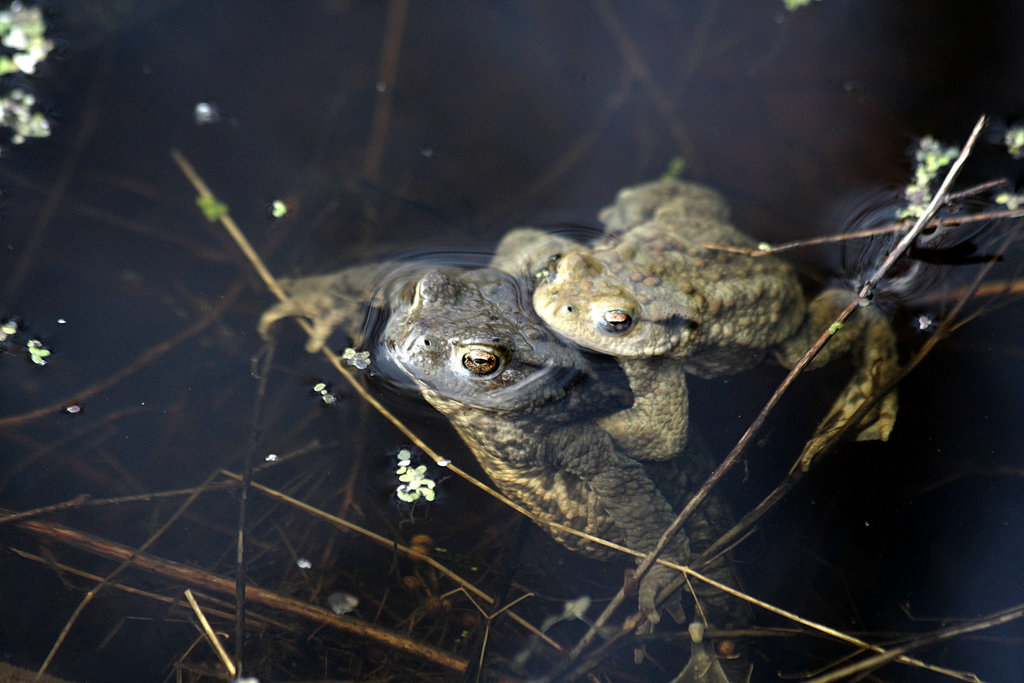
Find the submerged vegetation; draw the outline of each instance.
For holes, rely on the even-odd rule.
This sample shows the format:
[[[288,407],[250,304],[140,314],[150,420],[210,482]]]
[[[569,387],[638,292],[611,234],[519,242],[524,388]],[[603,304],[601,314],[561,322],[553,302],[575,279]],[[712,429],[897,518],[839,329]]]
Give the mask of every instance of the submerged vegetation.
[[[51,133],[51,124],[44,114],[36,109],[36,96],[22,87],[11,88],[6,77],[11,74],[34,74],[39,63],[43,62],[54,48],[53,42],[46,38],[46,26],[41,9],[15,0],[7,9],[0,10],[0,43],[6,50],[0,54],[0,127],[11,128],[11,142],[16,145],[24,143],[26,139],[48,137]]]

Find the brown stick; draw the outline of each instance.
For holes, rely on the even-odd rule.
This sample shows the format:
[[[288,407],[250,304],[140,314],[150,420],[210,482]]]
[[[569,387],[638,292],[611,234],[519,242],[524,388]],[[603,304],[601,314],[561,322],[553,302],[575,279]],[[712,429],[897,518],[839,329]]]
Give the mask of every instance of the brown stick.
[[[785,242],[752,248],[708,243],[700,243],[701,247],[753,257],[759,257],[799,248],[829,243],[841,242],[893,233],[903,229],[908,225],[907,220],[885,226],[840,234],[808,238]],[[1024,217],[1024,209],[996,211],[965,215],[952,216],[941,219],[930,221],[927,228],[935,228],[945,226],[957,226],[977,222]]]
[[[34,521],[17,522],[18,527],[34,534],[62,542],[100,556],[122,562],[130,561],[134,567],[163,576],[172,580],[228,595],[234,595],[235,581],[205,571],[136,551],[130,548],[60,525]],[[311,605],[250,584],[246,589],[247,600],[280,610],[360,636],[365,637],[456,671],[465,671],[467,664],[466,660],[382,627],[335,614],[329,610]]]
[[[192,608],[201,625],[201,630],[209,641],[231,677],[235,677],[238,669],[234,662],[230,659],[219,638],[213,629],[199,605],[190,589],[185,589],[184,594],[189,604]]]
[[[8,547],[11,551],[25,559],[40,563],[56,571],[73,575],[98,583],[103,581],[103,577],[79,569],[14,547]],[[158,594],[121,583],[113,582],[107,585],[112,589],[142,597],[167,605],[173,605],[181,602],[179,598]],[[287,625],[282,622],[272,620],[264,616],[260,616],[250,621],[258,622],[260,629],[271,625],[280,629],[288,629]],[[207,607],[206,612],[225,620],[229,620],[235,618],[232,612]]]
[[[388,7],[378,79],[379,88],[371,124],[371,129],[363,171],[364,177],[370,181],[378,181],[384,147],[390,124],[392,105],[392,94],[396,81],[400,51],[408,5],[407,0],[391,0]]]
[[[285,494],[255,482],[250,485],[255,490],[325,521],[338,528],[357,533],[383,546],[396,551],[418,562],[425,563],[454,582],[469,596],[475,595],[489,604],[496,602],[494,598],[432,557],[399,543],[395,540],[375,533],[343,518],[333,515]],[[508,616],[556,650],[563,650],[562,646],[514,612],[510,611]],[[222,474],[237,481],[241,480],[241,476],[223,469]]]
[[[807,683],[833,683],[834,681],[847,680],[854,674],[877,668],[911,651],[960,635],[986,629],[1024,617],[1024,605],[1018,605],[983,617],[970,620],[964,623],[938,630],[915,639],[904,645],[892,648],[887,651],[835,670],[827,674],[812,679]],[[980,683],[981,679],[973,675],[971,680]]]

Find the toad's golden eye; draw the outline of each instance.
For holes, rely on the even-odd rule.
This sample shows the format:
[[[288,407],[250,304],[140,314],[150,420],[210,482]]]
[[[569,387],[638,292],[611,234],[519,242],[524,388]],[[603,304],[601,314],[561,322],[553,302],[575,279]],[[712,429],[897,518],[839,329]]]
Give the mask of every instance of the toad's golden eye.
[[[475,348],[467,351],[462,357],[462,365],[473,374],[482,376],[494,373],[501,366],[501,359],[493,352],[485,349]]]
[[[612,309],[602,313],[598,323],[601,329],[606,332],[613,333],[623,333],[631,329],[633,322],[632,317],[626,312],[620,309]]]
[[[550,280],[556,274],[558,263],[563,255],[556,253],[548,257],[545,262],[545,265],[538,270],[533,275],[533,279],[537,281]]]

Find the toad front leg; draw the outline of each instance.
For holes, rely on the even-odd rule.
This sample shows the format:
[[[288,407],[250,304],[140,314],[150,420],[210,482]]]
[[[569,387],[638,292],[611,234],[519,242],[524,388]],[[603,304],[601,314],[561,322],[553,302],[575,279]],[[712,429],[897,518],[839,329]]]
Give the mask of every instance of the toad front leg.
[[[688,392],[685,365],[673,358],[632,359],[620,358],[619,362],[628,379],[634,402],[630,408],[598,419],[597,424],[607,431],[620,451],[636,460],[667,460],[675,457],[684,451],[688,441],[689,413]]]

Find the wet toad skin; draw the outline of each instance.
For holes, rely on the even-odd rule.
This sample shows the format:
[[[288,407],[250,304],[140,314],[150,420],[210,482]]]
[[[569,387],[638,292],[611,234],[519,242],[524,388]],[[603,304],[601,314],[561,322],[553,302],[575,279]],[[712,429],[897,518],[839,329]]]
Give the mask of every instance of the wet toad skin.
[[[706,378],[738,372],[754,366],[770,353],[783,365],[791,368],[851,299],[854,292],[828,288],[807,305],[798,279],[789,264],[770,256],[754,256],[705,248],[702,243],[751,248],[757,244],[729,223],[727,205],[714,191],[699,185],[672,180],[662,180],[621,190],[615,203],[600,212],[607,232],[586,245],[562,238],[543,238],[540,231],[525,229],[506,235],[492,264],[533,278],[533,304],[540,317],[561,335],[585,348],[619,357],[637,397],[633,409],[615,417],[635,433],[668,404],[658,398],[679,382],[663,374],[664,359],[678,359],[688,372]],[[897,369],[895,338],[887,322],[872,310],[860,309],[834,337],[812,367],[823,365],[839,355],[852,354],[857,369],[805,450],[805,462],[830,434],[840,428],[871,392],[894,375]],[[893,391],[859,425],[858,439],[886,439],[896,418],[896,397]],[[663,452],[671,449],[656,442]]]
[[[672,460],[685,451],[689,438],[689,397],[685,366],[674,359],[663,357],[653,357],[637,360],[627,356],[620,356],[616,359],[626,374],[633,392],[633,402],[630,408],[601,418],[600,424],[612,437],[618,447],[635,459],[647,461]],[[580,248],[580,244],[570,239],[531,228],[518,228],[507,233],[501,241],[491,262],[493,267],[515,274],[530,286],[528,295],[532,301],[536,300],[533,288],[537,280],[536,273],[544,273],[551,255]],[[556,328],[556,332],[571,338]]]
[[[662,488],[677,506],[709,470],[709,461],[699,456],[646,466],[620,449],[601,421],[630,406],[632,396],[624,383],[606,379],[576,347],[561,342],[534,314],[520,282],[499,270],[415,267],[397,271],[377,286],[376,294],[366,291],[367,272],[380,273],[379,267],[356,267],[335,273],[285,282],[285,288],[299,300],[269,308],[258,325],[265,335],[274,321],[290,315],[312,316],[318,344],[338,325],[352,336],[363,328],[352,301],[385,300],[391,312],[374,352],[412,379],[425,399],[449,420],[502,492],[542,521],[553,521],[643,551],[650,551],[675,514]],[[700,548],[708,546],[728,522],[721,503],[712,498],[685,526]],[[639,584],[639,605],[656,622],[655,595],[676,576],[672,570],[656,565]],[[719,622],[738,624],[745,609],[718,592],[698,591]],[[546,528],[564,546],[601,559],[614,553],[560,530]],[[664,557],[686,564],[690,557],[689,538],[681,533],[670,545]],[[721,560],[708,569],[711,575],[731,583],[731,568]]]

